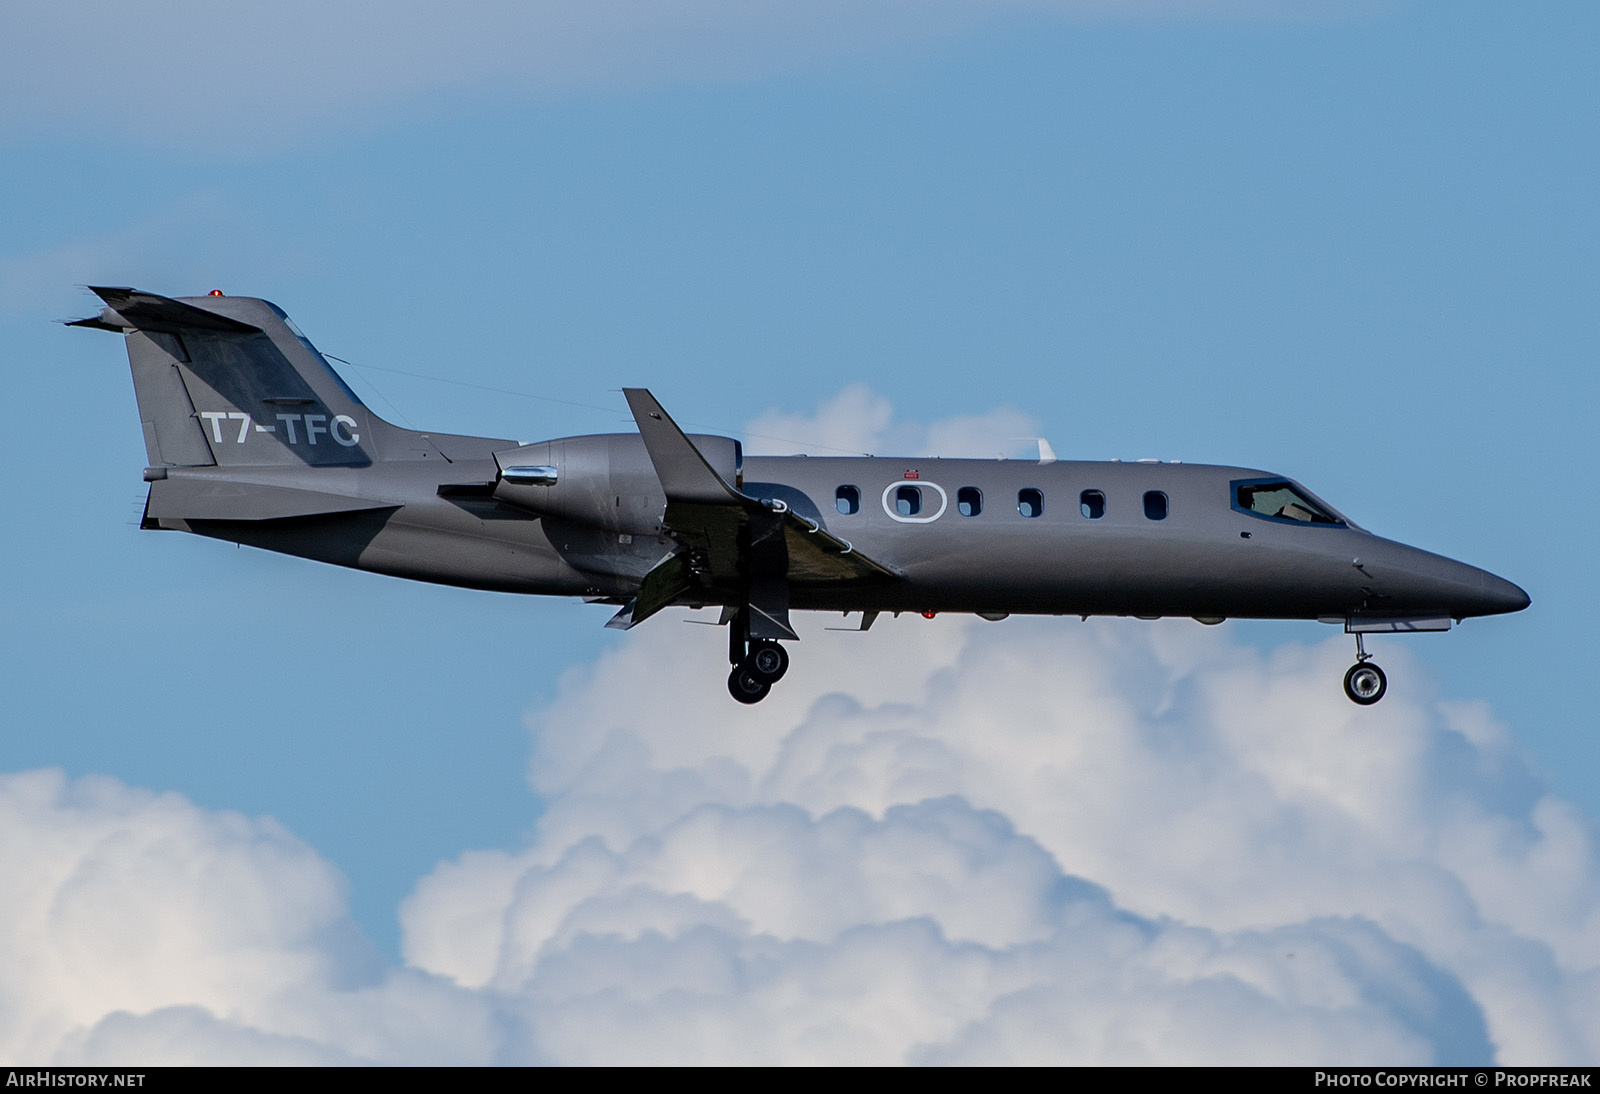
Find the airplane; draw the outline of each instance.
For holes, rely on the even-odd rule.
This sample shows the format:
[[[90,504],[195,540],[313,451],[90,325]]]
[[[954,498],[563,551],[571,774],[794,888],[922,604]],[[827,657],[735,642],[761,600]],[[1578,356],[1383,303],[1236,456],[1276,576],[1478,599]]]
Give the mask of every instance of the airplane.
[[[485,590],[578,597],[618,608],[607,626],[630,629],[669,606],[716,607],[729,634],[729,693],[742,704],[758,703],[788,670],[793,611],[859,613],[863,632],[883,613],[1094,616],[1303,619],[1343,625],[1356,639],[1356,660],[1343,679],[1345,695],[1364,707],[1384,697],[1388,679],[1364,648],[1367,634],[1442,631],[1466,618],[1520,611],[1531,603],[1523,589],[1484,570],[1371,534],[1291,478],[1258,469],[1181,463],[1061,461],[1041,442],[1039,460],[789,456],[745,457],[736,438],[685,433],[646,388],[623,389],[638,432],[574,436],[533,443],[416,431],[395,426],[369,410],[279,307],[262,299],[222,295],[170,298],[126,287],[90,287],[106,307],[70,324],[124,334],[148,458],[142,528],[176,530],[399,577]]]

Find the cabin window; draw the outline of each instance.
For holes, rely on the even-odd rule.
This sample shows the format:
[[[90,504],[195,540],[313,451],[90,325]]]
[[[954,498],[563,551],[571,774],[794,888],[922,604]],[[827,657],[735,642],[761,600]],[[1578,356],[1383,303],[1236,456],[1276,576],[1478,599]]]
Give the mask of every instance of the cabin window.
[[[860,493],[857,487],[849,485],[841,485],[836,490],[836,511],[842,515],[854,515],[860,510]]]
[[[1145,493],[1143,498],[1144,512],[1147,519],[1157,521],[1166,519],[1168,512],[1168,499],[1165,493],[1158,491],[1150,491]]]
[[[958,490],[958,512],[965,517],[976,517],[982,512],[983,504],[983,499],[981,490],[975,487],[963,487]]]
[[[1035,518],[1041,516],[1043,509],[1043,498],[1040,489],[1028,488],[1019,491],[1017,505],[1019,513],[1023,516],[1029,518]]]
[[[1103,492],[1096,490],[1085,490],[1080,495],[1080,512],[1084,518],[1096,520],[1103,518],[1106,511],[1106,499]]]
[[[1257,516],[1320,525],[1343,525],[1342,521],[1304,493],[1293,484],[1285,480],[1259,481],[1235,484],[1235,508]]]
[[[922,493],[919,487],[902,485],[895,489],[894,496],[894,507],[897,514],[902,517],[915,517],[920,513],[922,506]]]

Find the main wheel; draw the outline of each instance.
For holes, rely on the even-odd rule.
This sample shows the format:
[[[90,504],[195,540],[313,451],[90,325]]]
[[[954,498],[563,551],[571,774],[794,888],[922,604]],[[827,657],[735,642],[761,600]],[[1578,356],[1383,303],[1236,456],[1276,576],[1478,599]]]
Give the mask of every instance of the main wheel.
[[[753,645],[742,666],[770,685],[775,683],[783,677],[789,666],[790,658],[785,648],[775,641],[764,641]]]
[[[1344,678],[1344,689],[1348,697],[1354,702],[1360,705],[1371,705],[1376,703],[1385,695],[1387,683],[1385,675],[1380,667],[1369,661],[1356,663],[1347,672]]]
[[[765,698],[770,690],[771,684],[757,676],[754,672],[743,666],[735,666],[728,679],[728,689],[733,698],[744,704],[754,704]]]

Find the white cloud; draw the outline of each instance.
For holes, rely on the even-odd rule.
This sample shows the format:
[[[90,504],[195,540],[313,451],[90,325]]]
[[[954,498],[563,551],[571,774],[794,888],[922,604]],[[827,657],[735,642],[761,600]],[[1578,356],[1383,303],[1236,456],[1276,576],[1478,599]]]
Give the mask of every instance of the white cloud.
[[[1028,439],[1038,437],[1040,427],[1037,418],[1006,406],[973,415],[956,416],[926,425],[895,421],[891,402],[864,384],[854,384],[819,404],[814,415],[768,412],[748,423],[743,434],[749,454],[768,455],[816,454],[821,455],[860,454],[981,458],[1018,455],[1037,455],[1038,447]]]
[[[0,913],[0,1056],[15,1063],[351,1062],[360,1060],[486,1062],[494,1058],[497,1037],[484,1000],[426,975],[387,968],[347,919],[343,881],[327,863],[271,820],[200,810],[177,795],[134,790],[104,776],[68,781],[59,771],[0,776],[0,875],[6,879]]]
[[[290,0],[267,6],[221,5],[202,0],[162,0],[133,9],[105,0],[62,0],[48,4],[10,4],[0,11],[0,131],[94,124],[95,136],[172,143],[179,149],[273,145],[302,133],[414,109],[416,100],[438,91],[558,92],[763,77],[857,56],[915,53],[952,41],[973,24],[1031,14],[1099,18],[1299,17],[1306,5],[1270,0],[1215,0],[1202,4],[1135,0],[1017,0],[979,5],[963,0],[810,0],[802,5],[768,0],[455,0],[389,0],[329,4]]]
[[[790,674],[763,706],[734,713],[718,693],[719,633],[659,625],[568,684],[566,697],[536,718],[534,781],[549,803],[535,843],[521,854],[474,854],[426,879],[405,911],[408,956],[420,967],[534,1002],[532,1025],[547,1052],[568,1061],[614,1059],[623,1042],[641,1059],[1182,1061],[1470,1061],[1494,1048],[1503,1061],[1584,1062],[1600,1047],[1600,899],[1591,824],[1541,792],[1482,710],[1406,695],[1421,668],[1391,657],[1396,685],[1380,708],[1358,709],[1339,694],[1345,642],[1257,653],[1190,623],[905,621],[861,635],[809,635]]]
[[[1395,684],[1379,708],[1357,709],[1338,692],[1344,642],[1259,653],[1190,623],[887,619],[865,635],[807,631],[794,668],[766,704],[743,709],[720,693],[721,632],[659,619],[617,652],[567,677],[562,698],[535,718],[533,777],[548,806],[530,845],[518,853],[472,852],[434,871],[403,908],[407,967],[385,968],[354,935],[333,869],[271,821],[203,811],[178,798],[47,772],[0,777],[0,863],[9,893],[0,913],[0,1054],[25,1062],[994,1062],[1483,1062],[1585,1062],[1599,1043],[1595,856],[1590,822],[1541,792],[1481,708],[1428,701],[1410,684],[1423,670],[1385,650]]]

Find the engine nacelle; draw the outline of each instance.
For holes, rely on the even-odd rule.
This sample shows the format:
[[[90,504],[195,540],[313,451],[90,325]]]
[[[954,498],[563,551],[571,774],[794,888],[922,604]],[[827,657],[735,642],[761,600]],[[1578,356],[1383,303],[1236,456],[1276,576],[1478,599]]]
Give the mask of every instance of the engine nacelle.
[[[555,519],[626,534],[649,535],[659,533],[667,499],[639,433],[592,435],[552,440],[494,453],[501,473],[493,495],[503,502]],[[691,435],[691,439],[709,463],[731,486],[742,486],[742,448],[736,439],[709,435]]]

